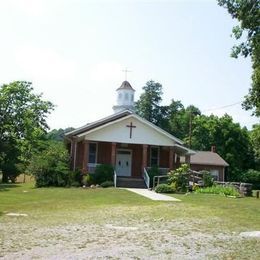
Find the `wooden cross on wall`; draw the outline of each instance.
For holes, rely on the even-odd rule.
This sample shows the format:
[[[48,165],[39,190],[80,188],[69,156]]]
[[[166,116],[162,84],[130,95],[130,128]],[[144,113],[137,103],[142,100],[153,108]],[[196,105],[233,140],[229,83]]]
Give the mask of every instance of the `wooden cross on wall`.
[[[132,138],[132,128],[136,128],[136,125],[135,127],[131,121],[130,125],[127,125],[125,126],[130,128],[130,138]]]

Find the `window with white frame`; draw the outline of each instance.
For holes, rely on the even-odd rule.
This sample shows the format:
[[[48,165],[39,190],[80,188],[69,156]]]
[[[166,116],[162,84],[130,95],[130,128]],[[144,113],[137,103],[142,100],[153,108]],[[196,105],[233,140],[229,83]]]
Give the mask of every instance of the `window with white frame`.
[[[88,163],[96,163],[97,161],[97,143],[89,143],[89,152],[88,159]]]
[[[150,150],[150,165],[151,167],[155,166],[159,166],[159,147],[151,147]]]

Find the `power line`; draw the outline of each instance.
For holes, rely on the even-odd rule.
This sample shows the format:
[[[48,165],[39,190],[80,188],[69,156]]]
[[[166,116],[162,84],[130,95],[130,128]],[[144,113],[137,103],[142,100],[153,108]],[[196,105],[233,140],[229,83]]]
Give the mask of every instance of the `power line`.
[[[205,112],[217,110],[225,108],[234,106],[242,103],[242,101],[240,101],[235,103],[234,103],[220,107],[208,109],[206,109],[200,112]]]

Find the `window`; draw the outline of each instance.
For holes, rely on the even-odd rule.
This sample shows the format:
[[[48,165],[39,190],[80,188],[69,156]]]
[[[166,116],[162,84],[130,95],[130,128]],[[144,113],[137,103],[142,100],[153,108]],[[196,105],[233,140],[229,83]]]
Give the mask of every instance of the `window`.
[[[88,163],[96,163],[97,155],[97,144],[95,143],[89,143],[89,154]]]
[[[219,179],[219,171],[217,170],[210,170],[210,173],[212,177],[213,177],[215,181],[218,181]]]
[[[134,101],[134,96],[135,95],[131,94],[131,101]]]
[[[122,98],[122,94],[120,93],[119,92],[118,98],[121,99]]]
[[[151,168],[153,166],[159,166],[159,147],[151,147],[150,152],[150,164]]]
[[[125,93],[125,100],[128,100],[129,96],[128,98],[128,93]]]

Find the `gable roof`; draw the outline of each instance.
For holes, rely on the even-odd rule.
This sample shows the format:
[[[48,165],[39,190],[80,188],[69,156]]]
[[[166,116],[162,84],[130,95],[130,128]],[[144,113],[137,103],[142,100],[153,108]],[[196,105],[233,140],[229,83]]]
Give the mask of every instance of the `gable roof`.
[[[82,137],[87,134],[92,133],[109,126],[112,124],[117,123],[125,119],[132,118],[134,118],[142,123],[147,126],[151,128],[162,135],[170,139],[176,144],[172,145],[181,151],[182,151],[188,154],[192,154],[196,153],[192,150],[183,146],[183,141],[177,138],[145,119],[139,116],[132,111],[130,110],[126,110],[113,114],[100,120],[93,122],[94,123],[87,124],[74,130],[70,132],[65,134],[65,138],[67,139],[71,139],[73,137]]]
[[[193,164],[207,165],[218,166],[223,166],[225,167],[230,165],[218,154],[214,152],[208,151],[197,151],[196,154],[192,155],[190,159],[190,163]],[[181,162],[184,162],[184,158],[181,158]]]
[[[87,124],[72,131],[65,134],[65,137],[68,138],[72,137],[77,135],[91,130],[95,128],[106,124],[107,123],[112,122],[116,120],[126,116],[133,113],[131,110],[124,110],[101,119],[93,122],[91,123],[87,123]]]

